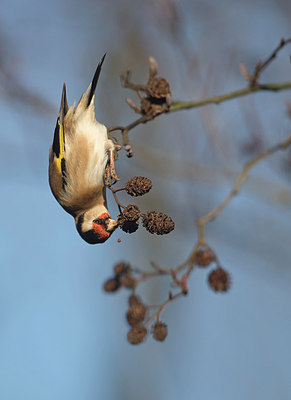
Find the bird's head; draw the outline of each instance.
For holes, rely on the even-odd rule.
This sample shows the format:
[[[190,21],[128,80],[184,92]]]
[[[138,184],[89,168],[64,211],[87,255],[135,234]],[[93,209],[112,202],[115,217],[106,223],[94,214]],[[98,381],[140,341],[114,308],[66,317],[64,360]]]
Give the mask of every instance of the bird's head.
[[[100,213],[94,215],[94,211],[90,210],[84,212],[80,214],[75,218],[76,226],[77,230],[80,235],[87,243],[91,244],[104,243],[111,235],[117,227],[117,221],[113,220],[110,216],[107,210]]]

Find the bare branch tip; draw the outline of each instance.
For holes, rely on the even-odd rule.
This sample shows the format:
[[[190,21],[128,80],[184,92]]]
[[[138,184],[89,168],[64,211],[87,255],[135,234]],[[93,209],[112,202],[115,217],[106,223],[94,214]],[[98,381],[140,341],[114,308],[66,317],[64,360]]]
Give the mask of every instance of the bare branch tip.
[[[148,58],[149,66],[149,73],[151,77],[152,75],[152,77],[156,75],[158,71],[158,68],[156,60],[151,56]]]
[[[239,66],[241,75],[249,82],[251,81],[252,77],[249,73],[245,65],[246,64],[240,63]]]

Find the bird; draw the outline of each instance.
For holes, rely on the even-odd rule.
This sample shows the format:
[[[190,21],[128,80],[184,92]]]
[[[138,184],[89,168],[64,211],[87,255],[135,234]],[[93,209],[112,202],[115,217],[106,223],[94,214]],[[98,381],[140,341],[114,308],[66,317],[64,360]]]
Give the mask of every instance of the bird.
[[[66,212],[74,217],[76,228],[81,237],[89,244],[103,243],[108,239],[118,226],[117,221],[111,218],[107,207],[106,194],[106,186],[109,182],[114,183],[119,179],[115,169],[114,160],[115,144],[108,137],[106,126],[96,120],[95,111],[95,92],[101,70],[106,54],[106,52],[98,64],[95,74],[88,88],[82,95],[76,107],[76,100],[69,108],[67,103],[66,86],[64,82],[62,93],[60,108],[58,115],[52,144],[49,155],[49,184],[53,195]]]

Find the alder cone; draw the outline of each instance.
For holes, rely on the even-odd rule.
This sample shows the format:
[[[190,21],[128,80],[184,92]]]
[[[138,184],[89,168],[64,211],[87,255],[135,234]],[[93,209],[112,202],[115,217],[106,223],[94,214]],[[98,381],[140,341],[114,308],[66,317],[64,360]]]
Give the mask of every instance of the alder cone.
[[[103,284],[103,288],[105,292],[113,292],[117,291],[120,287],[121,285],[120,280],[116,277],[114,277],[109,279]]]
[[[158,321],[160,322],[157,322],[153,325],[152,330],[153,338],[158,341],[164,341],[168,334],[168,331],[167,326],[165,323]]]
[[[170,94],[171,96],[170,86],[168,82],[164,78],[160,77],[150,77],[150,78],[146,86],[146,92],[149,97],[152,97],[158,99],[165,99],[168,94]]]
[[[134,344],[138,344],[143,342],[144,341],[147,334],[147,330],[144,325],[140,324],[133,326],[130,330],[127,335],[127,339],[129,343]]]
[[[210,273],[208,277],[208,281],[209,285],[214,291],[221,292],[226,292],[230,287],[230,278],[229,273],[222,268],[218,267],[211,272]]]
[[[142,223],[143,225],[150,233],[159,235],[168,234],[174,229],[175,225],[173,221],[170,217],[163,213],[159,213],[152,211],[151,212],[147,212],[147,214],[143,214],[142,219]]]
[[[137,196],[141,196],[149,192],[152,187],[152,183],[150,179],[145,177],[138,176],[134,176],[134,177],[129,179],[126,183],[125,187],[128,194],[135,197]]]

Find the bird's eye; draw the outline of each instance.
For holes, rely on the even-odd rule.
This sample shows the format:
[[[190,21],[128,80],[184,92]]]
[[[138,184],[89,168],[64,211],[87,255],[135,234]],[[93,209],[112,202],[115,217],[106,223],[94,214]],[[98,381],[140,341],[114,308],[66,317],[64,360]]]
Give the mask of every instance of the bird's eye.
[[[95,219],[92,221],[96,224],[101,224],[105,221],[99,218],[96,219]]]
[[[106,225],[106,221],[108,220],[109,216],[107,213],[104,213],[100,215],[99,218],[94,219],[93,222],[97,224],[104,225]]]
[[[98,218],[93,221],[95,224],[104,225],[105,227],[106,221],[104,218]]]

